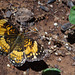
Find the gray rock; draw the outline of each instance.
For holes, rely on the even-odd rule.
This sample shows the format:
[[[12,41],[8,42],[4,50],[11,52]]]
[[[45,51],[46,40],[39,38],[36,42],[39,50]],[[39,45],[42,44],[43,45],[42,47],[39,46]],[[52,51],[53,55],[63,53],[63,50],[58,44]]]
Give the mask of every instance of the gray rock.
[[[47,4],[49,4],[55,2],[57,0],[48,0]]]
[[[32,19],[34,14],[30,11],[32,10],[28,10],[27,8],[22,8],[18,9],[15,13],[15,18],[17,21],[22,23],[23,21],[23,23]]]
[[[12,12],[8,10],[5,14],[5,16],[9,18],[11,16]]]
[[[48,12],[49,10],[49,8],[45,6],[41,6],[40,4],[40,8],[45,11]]]

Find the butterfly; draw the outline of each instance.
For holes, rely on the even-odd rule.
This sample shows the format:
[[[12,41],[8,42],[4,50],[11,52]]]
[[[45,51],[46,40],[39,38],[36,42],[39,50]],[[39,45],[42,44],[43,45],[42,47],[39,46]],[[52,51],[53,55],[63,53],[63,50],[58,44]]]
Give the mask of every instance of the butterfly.
[[[0,22],[0,55],[4,55],[4,56],[8,55],[8,58],[11,63],[15,66],[18,67],[22,66],[26,61],[30,62],[42,60],[46,55],[46,52],[45,52],[43,47],[36,41],[31,38],[26,37],[24,31],[22,34],[13,24],[9,24],[9,22],[5,19],[1,19]]]

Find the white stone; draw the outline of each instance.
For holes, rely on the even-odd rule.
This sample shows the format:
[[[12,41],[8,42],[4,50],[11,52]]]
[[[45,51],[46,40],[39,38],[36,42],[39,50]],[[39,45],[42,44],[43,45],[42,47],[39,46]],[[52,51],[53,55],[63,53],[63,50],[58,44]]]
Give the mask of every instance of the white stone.
[[[57,51],[56,53],[55,51],[55,55],[58,55]]]
[[[59,23],[54,23],[54,26],[57,26],[58,24]]]
[[[67,38],[69,36],[65,35],[64,34],[64,38]]]
[[[61,58],[58,58],[58,61],[61,62]]]
[[[45,38],[44,34],[43,37],[44,38]]]
[[[48,42],[48,45],[52,44],[50,43],[52,42]]]
[[[7,63],[7,67],[10,67],[9,63],[8,65]]]
[[[26,72],[23,72],[24,75],[26,75]]]
[[[64,44],[67,46],[68,46],[68,43]]]
[[[50,37],[49,40],[52,40],[52,37]]]
[[[58,45],[54,45],[54,48],[58,47],[56,46]]]
[[[45,34],[48,34],[46,31]]]
[[[50,5],[51,8],[53,8],[53,5]]]
[[[70,47],[66,46],[67,49]]]

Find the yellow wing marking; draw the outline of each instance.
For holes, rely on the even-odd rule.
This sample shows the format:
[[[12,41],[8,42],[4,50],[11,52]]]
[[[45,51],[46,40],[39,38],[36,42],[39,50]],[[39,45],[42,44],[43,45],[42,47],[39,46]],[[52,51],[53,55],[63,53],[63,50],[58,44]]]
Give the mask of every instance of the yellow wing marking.
[[[8,21],[5,19],[1,19],[0,22],[0,26],[4,26],[2,25],[4,24]]]
[[[4,34],[6,30],[6,29],[0,27],[0,35],[4,35]]]
[[[25,39],[24,43],[25,41],[24,47],[26,47],[30,45],[32,45],[32,41],[29,39]]]
[[[15,60],[16,63],[21,63],[23,58],[23,52],[20,52],[13,50],[13,52],[9,55],[12,60]]]
[[[34,41],[33,47],[30,48],[30,46],[26,47],[25,54],[30,54],[28,53],[32,52],[34,56],[34,52],[35,54],[38,50],[37,43],[38,42]]]
[[[3,36],[0,40],[0,44],[7,48],[8,50],[10,47],[6,42]]]

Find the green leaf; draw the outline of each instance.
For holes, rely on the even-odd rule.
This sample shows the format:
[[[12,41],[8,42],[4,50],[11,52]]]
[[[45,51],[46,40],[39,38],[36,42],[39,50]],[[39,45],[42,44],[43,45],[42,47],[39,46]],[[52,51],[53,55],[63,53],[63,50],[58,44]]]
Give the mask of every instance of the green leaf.
[[[70,23],[75,24],[75,6],[73,6],[70,11],[69,19]]]
[[[55,68],[48,68],[42,71],[42,75],[60,75],[60,71],[61,72],[59,69]]]

